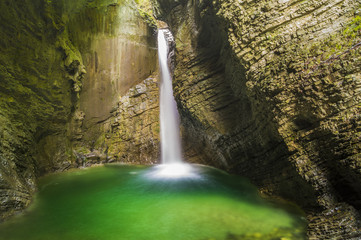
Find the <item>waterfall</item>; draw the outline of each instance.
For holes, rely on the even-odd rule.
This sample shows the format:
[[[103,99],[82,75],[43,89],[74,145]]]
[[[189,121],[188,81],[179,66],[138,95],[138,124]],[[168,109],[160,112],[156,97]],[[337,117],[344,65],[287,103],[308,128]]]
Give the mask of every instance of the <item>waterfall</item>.
[[[173,94],[172,81],[168,63],[168,50],[169,52],[167,37],[173,37],[168,29],[158,29],[158,54],[160,70],[160,123],[161,145],[161,164],[152,168],[146,176],[152,179],[165,179],[168,181],[169,179],[190,178],[199,178],[201,177],[192,166],[183,162],[182,157],[179,122],[179,116],[175,100]]]
[[[168,29],[158,29],[158,54],[160,70],[160,123],[161,145],[161,162],[162,164],[155,167],[146,175],[151,178],[173,179],[184,178],[198,178],[200,177],[194,168],[190,165],[183,162],[182,157],[179,122],[179,116],[175,100],[173,94],[172,81],[168,63],[168,50],[169,52],[167,37],[173,37]]]
[[[171,33],[166,29],[158,29],[158,54],[160,69],[161,76],[160,93],[160,122],[161,144],[161,160],[162,164],[173,164],[182,163],[181,144],[180,140],[179,125],[179,117],[175,100],[173,94],[172,81],[170,72],[168,64],[168,42],[166,38],[165,34],[170,35]]]

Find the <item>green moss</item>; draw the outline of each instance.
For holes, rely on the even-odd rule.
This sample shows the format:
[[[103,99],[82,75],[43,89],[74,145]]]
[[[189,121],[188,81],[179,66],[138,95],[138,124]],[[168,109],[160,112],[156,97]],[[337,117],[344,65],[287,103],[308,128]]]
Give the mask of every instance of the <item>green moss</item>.
[[[103,132],[102,132],[95,142],[94,144],[94,148],[96,149],[100,149],[104,147],[106,136],[107,135]]]
[[[70,40],[69,38],[68,31],[64,31],[59,37],[57,42],[56,45],[61,48],[64,52],[66,56],[65,62],[65,66],[69,67],[74,61],[78,61],[81,64],[83,64],[82,57],[79,51],[73,44]]]
[[[360,33],[361,29],[361,17],[357,16],[351,20],[344,28],[344,29],[337,32],[322,41],[315,41],[310,45],[308,44],[294,56],[292,56],[293,61],[298,62],[302,61],[300,59],[305,59],[306,64],[305,64],[303,72],[309,74],[315,72],[319,72],[323,70],[322,67],[327,65],[328,66],[332,66],[336,69],[342,68],[342,65],[333,63],[341,58],[345,58],[345,55],[351,53],[350,51],[354,45],[361,41]]]
[[[136,1],[138,11],[142,18],[152,27],[156,28],[156,20],[154,16],[153,9],[153,4],[152,0],[135,0],[135,3]]]
[[[87,7],[92,8],[99,8],[106,7],[112,5],[114,6],[119,5],[125,1],[123,0],[87,0]]]
[[[151,27],[156,28],[156,20],[152,13],[150,11],[150,13],[146,11],[145,11],[142,9],[138,8],[139,13],[144,20],[145,18],[145,20]]]
[[[361,34],[361,16],[356,16],[346,28],[343,32],[343,36],[344,35],[348,37],[355,38],[360,36]]]

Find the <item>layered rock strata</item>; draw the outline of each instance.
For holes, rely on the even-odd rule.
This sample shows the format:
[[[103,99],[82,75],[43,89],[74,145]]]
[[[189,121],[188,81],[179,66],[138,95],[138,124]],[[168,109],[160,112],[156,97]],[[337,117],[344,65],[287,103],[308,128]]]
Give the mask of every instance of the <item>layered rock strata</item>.
[[[0,156],[1,161],[0,168],[0,219],[7,217],[13,213],[22,209],[30,203],[31,195],[36,189],[35,181],[37,176],[42,173],[41,164],[36,157],[38,153],[37,144],[46,136],[53,134],[66,134],[66,124],[71,114],[74,97],[78,91],[77,85],[84,73],[78,53],[68,39],[68,34],[63,23],[57,15],[52,5],[41,1],[1,1],[0,6],[1,11],[0,42]]]
[[[228,0],[224,1],[181,1],[172,5],[164,1],[159,1],[161,15],[169,24],[175,35],[177,52],[174,89],[182,120],[186,148],[191,161],[207,163],[250,178],[265,194],[281,197],[295,202],[306,211],[309,222],[309,239],[356,239],[360,237],[361,162],[360,157],[360,92],[361,86],[360,59],[360,3],[356,1],[238,1]]]
[[[159,148],[160,144],[159,133],[159,98],[158,77],[149,77],[139,84],[131,88],[126,95],[122,96],[117,108],[113,113],[113,117],[109,120],[110,127],[107,131],[105,137],[106,138],[105,142],[108,147],[109,145],[108,154],[111,159],[125,163],[134,163],[151,164],[158,163],[159,159]]]

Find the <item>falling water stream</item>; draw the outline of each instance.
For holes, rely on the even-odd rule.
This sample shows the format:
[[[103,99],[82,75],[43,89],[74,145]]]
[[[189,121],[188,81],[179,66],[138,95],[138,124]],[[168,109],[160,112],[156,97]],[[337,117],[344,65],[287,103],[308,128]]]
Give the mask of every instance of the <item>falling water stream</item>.
[[[173,38],[171,32],[167,29],[158,29],[158,55],[161,79],[160,83],[160,122],[161,144],[161,165],[157,166],[152,173],[153,177],[170,178],[175,178],[189,176],[196,177],[195,169],[188,164],[185,164],[182,159],[179,121],[179,115],[177,109],[176,102],[173,95],[172,80],[168,64],[168,52],[169,54],[168,39],[172,42]]]
[[[182,161],[176,105],[173,97],[171,80],[167,62],[168,49],[165,35],[167,30],[160,30],[158,38],[159,44],[159,60],[162,78],[161,85],[161,149],[162,164],[158,166],[141,166],[114,164],[54,174],[41,178],[38,183],[39,190],[29,208],[0,225],[0,240],[212,240],[226,240],[257,239],[262,240],[279,239],[300,240],[305,239],[305,223],[302,212],[293,207],[269,202],[259,196],[256,188],[245,179],[238,176],[230,175],[217,169],[200,165],[186,164]]]
[[[168,29],[160,29],[158,32],[158,55],[161,75],[160,94],[160,122],[161,144],[161,160],[162,164],[177,164],[182,163],[181,145],[180,141],[179,126],[179,122],[177,109],[175,100],[173,96],[173,92],[171,75],[169,70],[168,61],[168,45],[167,40],[165,34],[171,35]]]

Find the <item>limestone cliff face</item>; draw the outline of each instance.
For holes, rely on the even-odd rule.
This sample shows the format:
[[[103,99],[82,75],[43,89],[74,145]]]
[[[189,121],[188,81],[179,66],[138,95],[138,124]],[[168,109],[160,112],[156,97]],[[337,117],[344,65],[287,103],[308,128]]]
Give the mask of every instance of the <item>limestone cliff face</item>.
[[[152,124],[158,124],[158,112],[156,111],[157,95],[156,73],[157,69],[156,31],[139,12],[138,6],[132,1],[112,2],[97,4],[95,8],[87,6],[76,13],[69,20],[69,27],[73,41],[81,53],[85,68],[87,72],[83,80],[82,90],[79,96],[79,100],[75,112],[76,117],[71,124],[74,132],[73,141],[73,151],[76,163],[80,165],[84,165],[101,162],[116,161],[144,163],[149,163],[157,160],[158,150],[158,136],[154,135],[154,131],[157,127]],[[142,115],[141,110],[147,113]]]
[[[141,11],[133,1],[104,0],[106,1],[71,0],[51,1],[38,0],[28,1],[6,1],[0,2],[0,163],[0,220],[5,218],[22,209],[30,203],[32,194],[36,189],[36,178],[46,173],[94,163],[119,160],[133,162],[154,162],[158,155],[157,118],[157,80],[155,71],[157,67],[156,51],[151,19]]]
[[[281,196],[299,204],[308,214],[310,239],[339,238],[356,238],[360,236],[360,219],[359,215],[361,194],[360,93],[361,85],[360,56],[360,1],[346,1],[240,1],[228,0],[224,1],[183,1],[171,5],[165,1],[159,1],[162,16],[170,25],[176,38],[177,51],[174,88],[182,120],[186,148],[191,161],[208,163],[248,177],[266,194]]]

